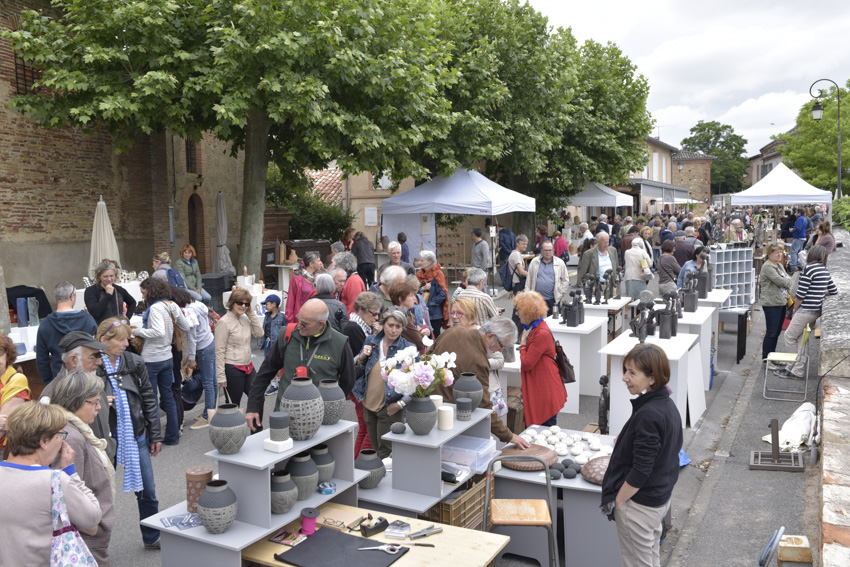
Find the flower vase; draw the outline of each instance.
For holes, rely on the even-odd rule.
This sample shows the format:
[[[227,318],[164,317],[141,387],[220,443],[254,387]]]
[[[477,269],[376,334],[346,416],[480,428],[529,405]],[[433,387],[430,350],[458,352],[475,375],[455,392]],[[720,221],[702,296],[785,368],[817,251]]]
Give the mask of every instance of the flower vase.
[[[324,403],[324,412],[322,421],[322,425],[332,425],[337,423],[342,416],[346,403],[346,396],[336,380],[327,379],[321,381],[319,385],[319,390]]]
[[[239,410],[237,404],[221,404],[210,421],[209,433],[211,441],[218,451],[223,454],[234,454],[239,451],[250,433],[245,417]]]
[[[271,510],[273,514],[284,514],[290,511],[298,499],[298,489],[287,471],[274,471],[271,477]]]
[[[453,385],[453,397],[455,400],[459,398],[470,398],[472,402],[472,406],[473,410],[479,406],[483,398],[483,388],[481,384],[474,373],[463,372]]]
[[[210,534],[219,534],[227,532],[231,527],[236,517],[238,505],[236,495],[228,486],[227,480],[214,480],[207,483],[206,487],[198,499],[197,510],[200,521]]]
[[[317,465],[312,459],[309,452],[303,452],[293,457],[288,463],[286,469],[298,490],[298,495],[297,500],[301,501],[305,500],[314,494],[317,491],[319,474]]]
[[[288,413],[290,417],[290,436],[296,441],[304,441],[313,437],[321,425],[324,415],[324,404],[321,394],[310,378],[299,378],[293,379],[290,385],[283,394],[280,409]]]
[[[331,481],[335,467],[335,460],[332,454],[330,454],[328,446],[324,444],[315,445],[311,450],[311,457],[317,466],[319,475],[318,481],[319,483]]]
[[[433,429],[437,422],[437,409],[430,397],[413,397],[411,403],[405,408],[406,421],[411,430],[417,435],[427,435]]]
[[[366,477],[359,481],[358,486],[362,489],[375,489],[386,474],[386,468],[374,449],[367,450],[362,450],[355,462],[355,469],[369,471],[370,474]]]

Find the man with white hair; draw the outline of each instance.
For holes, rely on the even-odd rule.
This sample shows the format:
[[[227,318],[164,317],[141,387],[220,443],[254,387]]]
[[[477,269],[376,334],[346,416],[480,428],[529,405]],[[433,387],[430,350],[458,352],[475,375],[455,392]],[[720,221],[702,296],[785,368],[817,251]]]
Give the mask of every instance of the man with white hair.
[[[598,217],[598,223],[596,229],[596,235],[603,231],[610,235],[610,228],[606,221],[608,220],[607,215],[603,214]]]
[[[54,290],[54,294],[57,304],[56,310],[48,315],[38,327],[36,349],[36,358],[39,375],[45,385],[50,383],[63,367],[62,352],[59,346],[61,339],[72,331],[82,331],[92,335],[96,333],[97,325],[94,319],[86,311],[74,309],[75,295],[76,290],[73,284],[63,280],[57,284]]]
[[[692,245],[692,246],[696,246],[697,240],[694,227],[692,226],[688,226],[684,229],[685,233],[685,242]]]
[[[578,239],[582,240],[592,239],[594,238],[593,234],[590,232],[588,224],[589,223],[583,222],[579,225],[580,238]]]
[[[379,268],[379,272],[382,272],[387,266],[401,266],[408,275],[415,275],[415,268],[410,264],[401,260],[402,254],[402,247],[400,243],[396,241],[393,241],[388,244],[387,250],[389,258],[389,261],[383,264]]]
[[[382,311],[393,306],[392,302],[389,297],[389,289],[395,283],[404,283],[406,276],[405,270],[400,266],[388,266],[380,273],[379,280],[368,290],[377,294],[382,300]]]
[[[499,315],[499,311],[491,297],[483,291],[487,275],[480,267],[471,269],[467,278],[467,288],[462,290],[457,297],[471,300],[476,305],[476,325],[481,325],[486,321]]]
[[[674,235],[677,230],[677,223],[674,221],[669,221],[665,227],[663,227],[659,234],[659,243],[661,244],[668,240],[674,241],[675,237]]]

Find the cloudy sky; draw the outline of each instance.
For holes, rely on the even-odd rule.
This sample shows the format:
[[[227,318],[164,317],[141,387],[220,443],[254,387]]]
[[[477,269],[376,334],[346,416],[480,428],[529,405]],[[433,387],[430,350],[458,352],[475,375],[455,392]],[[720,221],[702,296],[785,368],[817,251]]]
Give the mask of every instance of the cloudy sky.
[[[732,126],[736,132],[746,138],[748,155],[756,154],[770,140],[770,136],[791,129],[802,104],[809,100],[808,87],[817,79],[828,78],[842,85],[850,78],[850,44],[845,40],[850,24],[850,2],[846,0],[820,0],[816,2],[801,0],[717,0],[709,2],[599,0],[592,2],[569,0],[529,0],[536,9],[549,17],[550,24],[556,27],[570,27],[579,44],[590,38],[601,43],[613,42],[634,62],[650,84],[648,107],[657,122],[652,134],[677,147],[697,122],[715,120]]]

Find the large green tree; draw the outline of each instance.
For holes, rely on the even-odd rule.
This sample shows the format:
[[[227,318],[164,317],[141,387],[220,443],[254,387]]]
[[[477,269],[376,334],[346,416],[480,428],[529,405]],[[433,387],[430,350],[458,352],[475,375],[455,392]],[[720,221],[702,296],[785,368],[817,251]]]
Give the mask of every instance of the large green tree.
[[[251,272],[259,272],[262,227],[253,222],[264,210],[266,175],[270,158],[283,173],[298,179],[305,168],[321,168],[334,159],[345,172],[391,170],[396,178],[426,175],[424,167],[410,156],[409,147],[445,136],[451,121],[450,105],[442,95],[445,86],[458,78],[448,66],[447,46],[436,37],[437,17],[425,0],[218,0],[211,2],[203,0],[53,0],[54,16],[25,11],[20,30],[2,33],[22,55],[43,70],[38,94],[17,98],[12,105],[46,126],[103,129],[114,136],[118,149],[126,149],[139,136],[166,130],[197,140],[205,130],[245,151],[244,185],[238,265],[246,265]]]
[[[836,191],[838,172],[837,166],[838,150],[838,116],[837,91],[833,86],[819,99],[823,109],[823,118],[819,121],[813,120],[811,111],[815,100],[803,104],[798,114],[795,129],[775,137],[785,141],[787,144],[779,147],[786,165],[796,170],[805,181],[825,190]],[[842,190],[846,195],[850,186],[850,169],[850,136],[845,135],[842,147]],[[841,116],[845,130],[850,123],[850,101],[847,97],[850,90],[842,88],[841,97],[845,104]]]
[[[746,139],[735,133],[732,126],[721,124],[717,121],[704,122],[700,121],[690,129],[691,136],[682,140],[681,144],[683,150],[706,154],[716,157],[711,166],[711,193],[736,192],[741,190],[743,186],[743,178],[749,163],[745,153]]]

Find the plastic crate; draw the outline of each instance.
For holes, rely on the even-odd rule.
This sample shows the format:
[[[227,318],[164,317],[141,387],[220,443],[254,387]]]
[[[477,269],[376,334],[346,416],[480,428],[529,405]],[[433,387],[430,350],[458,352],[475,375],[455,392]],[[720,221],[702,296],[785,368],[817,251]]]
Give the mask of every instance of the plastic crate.
[[[440,501],[419,517],[421,519],[437,523],[477,530],[481,530],[484,509],[486,480],[484,474],[474,476],[456,490],[467,490],[461,496],[451,502]],[[493,499],[495,479],[491,479],[489,498]],[[491,527],[488,519],[487,530]]]

